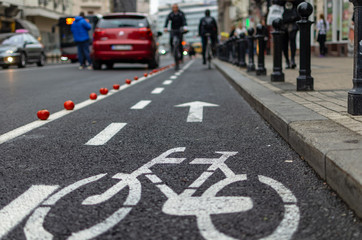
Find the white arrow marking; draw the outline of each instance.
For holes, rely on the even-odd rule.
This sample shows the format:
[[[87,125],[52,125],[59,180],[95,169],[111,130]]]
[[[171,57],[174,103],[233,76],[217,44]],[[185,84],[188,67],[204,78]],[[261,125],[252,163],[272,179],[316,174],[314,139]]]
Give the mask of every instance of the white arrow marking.
[[[204,102],[196,101],[194,102],[193,102],[177,105],[174,107],[190,107],[190,110],[188,115],[187,122],[202,122],[203,120],[203,108],[206,107],[218,107],[219,105]]]

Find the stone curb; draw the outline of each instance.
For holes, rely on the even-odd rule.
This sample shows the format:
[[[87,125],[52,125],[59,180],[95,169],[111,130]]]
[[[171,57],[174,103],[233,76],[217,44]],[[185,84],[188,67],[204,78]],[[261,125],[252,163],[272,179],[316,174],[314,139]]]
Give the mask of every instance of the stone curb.
[[[281,95],[280,94],[280,89],[267,84],[262,84],[249,75],[239,70],[234,66],[216,59],[213,62],[214,66],[224,75],[233,86],[256,111],[283,137],[300,156],[306,160],[309,164],[340,196],[356,213],[362,219],[362,136],[311,110]]]

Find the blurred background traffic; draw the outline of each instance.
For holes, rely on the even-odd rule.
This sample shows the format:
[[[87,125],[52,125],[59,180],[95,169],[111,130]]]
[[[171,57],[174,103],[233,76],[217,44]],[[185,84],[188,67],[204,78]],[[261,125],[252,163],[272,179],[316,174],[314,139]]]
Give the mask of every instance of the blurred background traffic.
[[[199,22],[207,8],[211,11],[211,16],[217,19],[219,27],[219,41],[223,41],[229,38],[234,33],[233,29],[247,29],[255,26],[266,18],[274,0],[137,0],[2,0],[0,4],[0,43],[9,38],[9,34],[28,34],[35,38],[30,41],[30,36],[24,36],[22,48],[33,48],[33,51],[37,51],[37,56],[32,59],[25,59],[29,63],[34,62],[41,66],[44,56],[50,62],[55,61],[73,62],[77,61],[76,48],[70,28],[74,18],[83,11],[93,28],[89,33],[92,42],[95,28],[103,15],[120,12],[134,12],[146,14],[153,33],[162,31],[165,20],[171,9],[172,4],[177,3],[186,16],[189,33],[185,34],[183,43],[184,49],[183,55],[188,55],[190,51],[197,53],[201,53],[201,42],[198,33]],[[353,37],[352,4],[347,0],[305,0],[314,6],[314,12],[311,18],[316,21],[320,13],[324,14],[331,27],[327,34],[327,40],[328,54],[335,55],[346,55],[353,50]],[[157,36],[158,55],[164,55],[170,52],[168,32]],[[9,49],[2,49],[2,62],[9,60],[16,61],[15,65],[21,66],[21,55],[14,56],[6,54],[14,50],[13,44]],[[313,25],[312,48],[319,45],[316,40],[317,31]],[[270,48],[270,37],[268,40],[268,48]],[[272,26],[268,26],[270,33]]]

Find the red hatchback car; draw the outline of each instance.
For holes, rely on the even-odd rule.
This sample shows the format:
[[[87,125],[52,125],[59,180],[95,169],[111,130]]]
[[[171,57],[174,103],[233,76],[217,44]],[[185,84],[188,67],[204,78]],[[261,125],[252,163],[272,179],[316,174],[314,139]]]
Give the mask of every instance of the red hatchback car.
[[[95,69],[101,69],[102,64],[106,64],[107,68],[112,68],[114,63],[147,63],[149,68],[157,68],[159,64],[158,46],[157,39],[162,33],[158,32],[155,32],[146,15],[135,13],[112,13],[114,14],[104,15],[99,21],[94,32],[93,39],[93,47],[92,51],[93,67]]]

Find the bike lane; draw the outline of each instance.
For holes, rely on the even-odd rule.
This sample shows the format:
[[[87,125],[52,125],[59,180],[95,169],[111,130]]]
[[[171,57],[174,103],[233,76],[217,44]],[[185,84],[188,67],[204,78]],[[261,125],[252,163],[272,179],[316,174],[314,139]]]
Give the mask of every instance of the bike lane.
[[[362,225],[341,201],[261,118],[251,109],[221,75],[214,70],[208,70],[197,61],[191,63],[190,68],[172,75],[167,72],[42,127],[0,146],[3,153],[0,170],[4,180],[0,188],[0,219],[6,207],[8,216],[16,221],[14,208],[27,210],[23,199],[28,199],[28,209],[33,209],[13,228],[4,235],[4,239],[48,239],[53,236],[58,239],[88,239],[92,237],[116,239],[321,239],[360,239]]]

